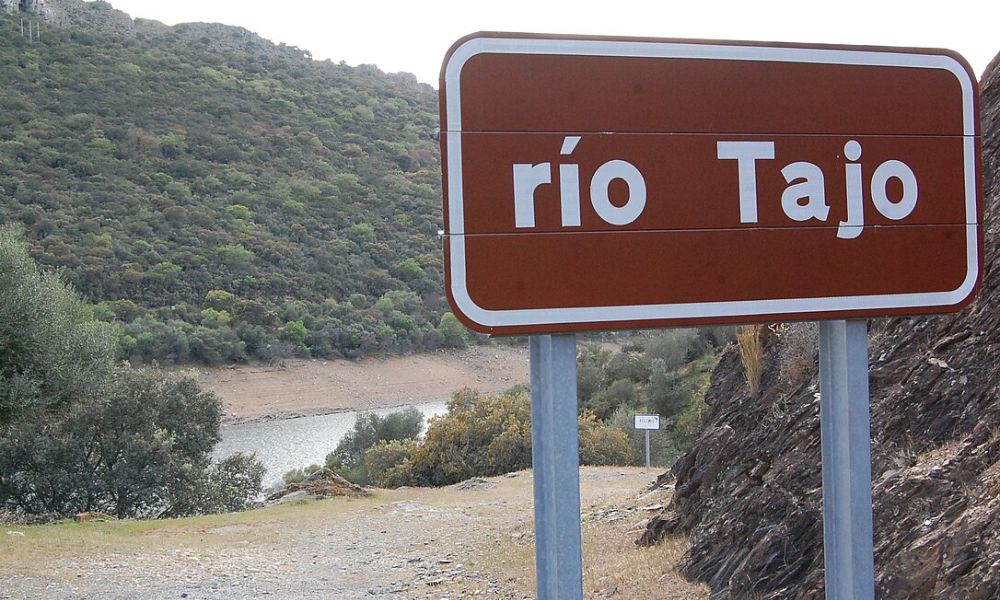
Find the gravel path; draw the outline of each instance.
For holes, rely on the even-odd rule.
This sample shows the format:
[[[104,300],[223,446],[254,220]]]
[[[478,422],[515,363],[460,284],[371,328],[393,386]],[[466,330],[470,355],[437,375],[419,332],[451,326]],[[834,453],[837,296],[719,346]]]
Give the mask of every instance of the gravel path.
[[[352,599],[530,598],[523,568],[513,574],[497,574],[497,553],[531,549],[532,521],[530,471],[459,488],[380,490],[372,498],[352,499],[338,498],[236,514],[151,523],[95,523],[13,528],[24,535],[0,534],[0,598],[69,600],[170,599],[241,600],[245,598]],[[631,499],[654,475],[637,469],[587,469],[582,474],[584,507]]]

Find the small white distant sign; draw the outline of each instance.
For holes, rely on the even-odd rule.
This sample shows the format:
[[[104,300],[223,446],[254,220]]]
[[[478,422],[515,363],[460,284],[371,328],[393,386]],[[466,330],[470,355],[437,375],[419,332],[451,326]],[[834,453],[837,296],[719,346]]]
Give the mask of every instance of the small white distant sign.
[[[657,430],[660,428],[659,421],[659,415],[649,415],[635,414],[635,429],[646,430]]]

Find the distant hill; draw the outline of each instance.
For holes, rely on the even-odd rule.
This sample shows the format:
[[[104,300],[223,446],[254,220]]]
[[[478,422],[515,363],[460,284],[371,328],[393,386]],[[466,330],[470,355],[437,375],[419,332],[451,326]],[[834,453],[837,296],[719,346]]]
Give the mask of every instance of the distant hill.
[[[137,360],[221,362],[288,355],[355,356],[462,344],[465,335],[445,313],[438,232],[441,222],[436,92],[408,74],[385,74],[375,68],[314,61],[301,49],[271,43],[244,29],[214,24],[185,24],[169,27],[153,21],[134,20],[104,2],[72,0],[0,1],[0,214],[0,223],[22,223],[39,262],[63,270],[67,280],[94,304],[99,318],[122,323],[122,353]]]

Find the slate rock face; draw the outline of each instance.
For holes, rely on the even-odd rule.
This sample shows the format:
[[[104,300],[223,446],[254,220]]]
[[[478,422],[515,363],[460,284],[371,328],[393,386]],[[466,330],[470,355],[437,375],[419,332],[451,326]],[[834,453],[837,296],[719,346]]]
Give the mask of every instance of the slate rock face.
[[[1000,237],[1000,55],[981,81],[985,215],[986,268],[980,296],[969,308],[955,315],[877,320],[870,325],[873,481],[877,597],[890,599],[1000,599],[1000,283]],[[715,371],[705,400],[711,407],[708,427],[695,446],[672,467],[677,492],[665,514],[653,519],[638,543],[646,545],[674,532],[690,535],[692,545],[682,565],[688,578],[710,584],[713,599],[740,598],[821,600],[824,596],[818,382],[815,369],[800,369],[788,377],[786,348],[791,341],[789,329],[776,328],[764,337],[764,367],[761,388],[755,399],[748,396],[738,353],[728,350]]]

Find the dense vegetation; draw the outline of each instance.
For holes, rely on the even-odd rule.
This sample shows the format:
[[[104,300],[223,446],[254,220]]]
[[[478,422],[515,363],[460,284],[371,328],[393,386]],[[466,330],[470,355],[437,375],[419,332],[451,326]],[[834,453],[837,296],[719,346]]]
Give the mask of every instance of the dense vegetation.
[[[441,485],[456,483],[475,476],[491,476],[529,468],[531,464],[530,396],[525,388],[514,388],[504,393],[493,395],[482,395],[466,387],[455,393],[449,402],[447,414],[432,419],[423,439],[379,439],[364,452],[364,472],[368,483],[383,487]],[[634,462],[633,452],[624,433],[600,423],[592,414],[585,412],[579,416],[580,464],[630,464]]]
[[[335,450],[326,456],[324,467],[355,483],[366,485],[370,483],[366,462],[364,458],[367,451],[378,443],[416,440],[421,433],[424,419],[423,414],[416,408],[410,407],[383,416],[369,412],[360,413],[356,416],[354,425],[339,442]],[[319,464],[290,471],[284,474],[283,479],[286,484],[300,481],[309,475],[323,468]]]
[[[580,464],[588,465],[640,465],[645,459],[644,433],[634,429],[635,413],[660,414],[661,430],[651,433],[651,464],[667,467],[692,444],[703,427],[706,410],[704,394],[722,350],[735,336],[729,326],[637,333],[616,352],[599,344],[584,344],[578,351],[578,424]],[[358,414],[353,428],[327,457],[324,466],[312,465],[285,473],[285,483],[294,483],[325,467],[358,484],[388,487],[407,485],[447,485],[473,477],[490,476],[531,467],[531,400],[528,388],[516,387],[501,394],[485,395],[468,388],[457,391],[449,401],[447,414],[432,419],[424,436],[420,439],[422,415],[414,408],[384,416],[367,413]]]
[[[82,511],[104,511],[122,517],[167,514],[176,515],[245,508],[259,491],[264,467],[252,457],[236,455],[216,465],[210,464],[210,453],[219,438],[221,401],[190,378],[167,379],[153,370],[132,368],[114,359],[115,329],[95,319],[91,308],[54,274],[38,268],[14,227],[0,227],[0,512],[66,514]]]
[[[645,457],[644,433],[634,429],[634,415],[638,413],[659,414],[661,430],[651,434],[651,464],[668,467],[692,444],[702,428],[706,407],[703,400],[711,372],[717,363],[722,350],[733,338],[733,329],[728,327],[709,327],[699,329],[674,329],[640,334],[615,352],[594,344],[583,346],[578,353],[578,402],[582,411],[590,411],[609,425],[626,433],[637,457]]]
[[[66,280],[95,305],[98,319],[119,324],[118,353],[138,361],[213,363],[290,355],[333,357],[434,348],[465,343],[465,335],[445,311],[437,230],[441,228],[436,93],[407,74],[386,75],[373,68],[314,61],[300,50],[271,44],[243,30],[218,26],[184,25],[170,28],[132,22],[105,3],[74,3],[75,21],[45,28],[41,43],[20,36],[17,18],[0,13],[0,223],[21,222],[29,235],[32,256],[45,266],[63,269]]]

